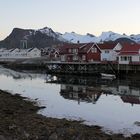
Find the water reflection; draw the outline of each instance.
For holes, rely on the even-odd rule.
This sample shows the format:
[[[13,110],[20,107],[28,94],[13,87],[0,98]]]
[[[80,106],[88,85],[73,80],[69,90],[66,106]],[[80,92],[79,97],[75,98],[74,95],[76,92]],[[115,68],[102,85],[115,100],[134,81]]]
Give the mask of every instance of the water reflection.
[[[86,102],[90,103],[91,102],[95,104],[98,100],[102,93],[100,90],[97,90],[91,87],[86,87],[82,86],[68,85],[62,84],[61,87],[60,95],[64,97],[66,99],[77,100],[79,105],[81,101],[82,103],[83,101]]]
[[[140,82],[135,80],[115,80],[103,79],[95,77],[87,77],[65,76],[58,76],[60,75],[54,76],[48,75],[43,72],[35,72],[28,71],[20,72],[8,69],[2,68],[1,66],[0,71],[0,89],[13,91],[13,93],[19,93],[23,96],[28,97],[32,99],[38,99],[38,102],[42,105],[47,107],[39,113],[41,113],[49,117],[65,118],[76,119],[80,118],[90,125],[93,124],[102,126],[106,129],[118,133],[118,132],[125,133],[140,133],[140,127],[136,126],[136,122],[140,122]]]
[[[133,81],[118,80],[120,81],[116,80],[103,79],[86,77],[80,77],[72,76],[74,77],[68,76],[57,76],[54,80],[54,76],[50,76],[50,78],[46,79],[46,82],[49,83],[61,84],[60,93],[60,95],[64,97],[65,99],[74,100],[76,100],[80,105],[80,102],[84,102],[96,104],[95,103],[98,101],[102,94],[105,94],[106,96],[110,95],[119,96],[124,103],[129,103],[133,106],[135,104],[140,104],[140,90],[139,86],[137,87],[131,86],[131,82]]]
[[[44,79],[46,82],[47,83],[59,84],[60,86],[60,94],[63,98],[71,100],[76,100],[80,105],[80,102],[84,102],[91,103],[95,104],[104,93],[106,96],[111,95],[119,96],[124,103],[129,103],[132,105],[136,104],[140,104],[140,82],[138,81],[132,80],[134,81],[128,80],[117,80],[105,79],[93,77],[66,76],[58,75],[56,76],[44,74],[44,72],[40,73],[39,73],[36,71],[20,71],[20,72],[13,70],[0,67],[0,75],[4,75],[8,77],[10,76],[11,77],[15,80],[28,79],[32,80],[37,78]]]
[[[5,68],[1,66],[0,67],[0,75],[5,75],[3,76],[11,77],[16,80],[28,79],[33,80],[31,79],[41,78],[45,79],[46,74],[45,76],[44,72],[32,71],[17,71]]]

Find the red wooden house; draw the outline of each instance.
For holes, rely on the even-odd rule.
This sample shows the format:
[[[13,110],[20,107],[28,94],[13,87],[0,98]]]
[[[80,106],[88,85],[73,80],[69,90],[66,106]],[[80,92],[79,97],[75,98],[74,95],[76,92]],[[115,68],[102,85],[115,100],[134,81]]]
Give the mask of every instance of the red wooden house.
[[[100,61],[101,56],[99,55],[101,55],[101,51],[99,47],[95,44],[93,43],[90,43],[86,44],[67,44],[61,47],[60,50],[60,57],[61,61],[66,62],[89,62]]]

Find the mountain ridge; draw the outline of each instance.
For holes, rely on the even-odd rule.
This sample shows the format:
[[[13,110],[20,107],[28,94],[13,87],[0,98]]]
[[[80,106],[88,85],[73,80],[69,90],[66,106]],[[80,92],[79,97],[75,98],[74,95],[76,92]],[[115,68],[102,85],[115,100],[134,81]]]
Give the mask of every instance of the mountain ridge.
[[[121,34],[123,35],[110,31],[106,32],[102,32],[100,36],[96,36],[90,33],[88,33],[85,35],[78,34],[74,32],[68,33],[70,32],[65,32],[64,34],[57,32],[53,31],[52,29],[48,27],[46,27],[36,30],[32,29],[28,29],[14,28],[9,36],[7,36],[4,40],[0,41],[0,47],[12,48],[21,47],[21,42],[22,40],[26,40],[28,43],[28,47],[36,47],[41,48],[54,46],[65,43],[78,43],[76,42],[84,43],[95,42],[95,43],[115,41],[117,40],[122,41],[124,41],[140,43],[140,34],[135,35],[131,35],[129,36],[125,34]]]

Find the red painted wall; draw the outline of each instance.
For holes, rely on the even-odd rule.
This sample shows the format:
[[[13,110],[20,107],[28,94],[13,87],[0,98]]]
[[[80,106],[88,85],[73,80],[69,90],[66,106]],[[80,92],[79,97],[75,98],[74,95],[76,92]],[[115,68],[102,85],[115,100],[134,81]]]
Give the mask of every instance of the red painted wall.
[[[67,51],[66,56],[66,62],[81,62],[79,61],[84,62],[90,62],[91,60],[96,61],[100,61],[101,59],[101,53],[97,48],[97,52],[95,53],[90,50],[88,53],[78,54],[77,55],[79,56],[79,60],[73,60],[73,56],[72,53],[68,53]],[[85,55],[86,56],[86,60],[82,60],[82,55]]]
[[[87,52],[87,58],[86,56],[87,60],[87,61],[91,61],[93,58],[93,61],[100,61],[101,59],[101,54],[99,50],[97,50],[97,53],[92,53],[90,50],[88,54]]]

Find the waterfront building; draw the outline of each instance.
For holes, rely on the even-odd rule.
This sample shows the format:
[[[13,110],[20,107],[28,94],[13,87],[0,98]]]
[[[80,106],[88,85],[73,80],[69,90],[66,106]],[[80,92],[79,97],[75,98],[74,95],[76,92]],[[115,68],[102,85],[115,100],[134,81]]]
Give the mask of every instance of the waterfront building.
[[[121,45],[123,46],[122,49],[120,51],[119,56],[118,54],[119,60],[119,64],[130,64],[139,65],[140,63],[140,44],[130,44],[126,43]]]
[[[77,43],[79,44],[67,44],[61,47],[60,50],[60,60],[63,62],[96,62],[100,61],[101,55],[101,51],[99,47],[94,43],[81,44]]]
[[[32,58],[41,57],[41,50],[37,48],[22,49],[16,48],[14,49],[1,49],[0,52],[0,58],[15,58],[13,59],[18,58]]]
[[[101,50],[101,61],[117,61],[118,54],[122,48],[123,46],[119,43],[106,42],[104,43],[97,44],[98,46]]]

